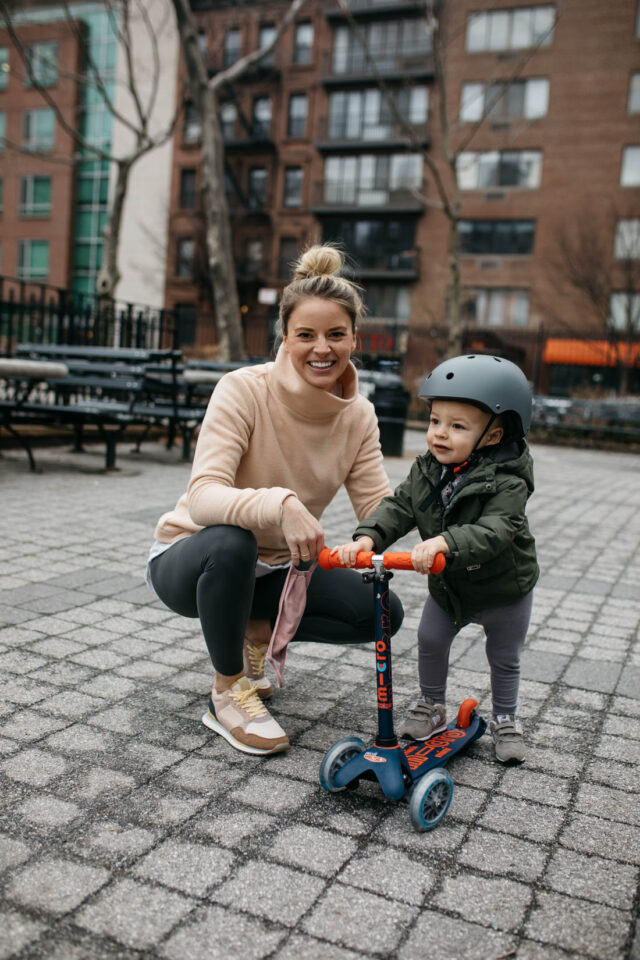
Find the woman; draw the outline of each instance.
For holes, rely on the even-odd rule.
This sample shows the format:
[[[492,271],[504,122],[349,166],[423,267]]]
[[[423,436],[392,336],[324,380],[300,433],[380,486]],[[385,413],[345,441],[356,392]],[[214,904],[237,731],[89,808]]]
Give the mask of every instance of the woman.
[[[214,391],[199,433],[189,485],[173,511],[159,519],[149,561],[148,577],[160,599],[177,614],[199,618],[216,674],[208,711],[202,721],[240,751],[269,755],[289,748],[288,736],[263,705],[273,691],[264,673],[265,655],[289,566],[316,559],[325,542],[319,517],[344,482],[359,521],[391,492],[383,465],[375,409],[358,391],[357,373],[350,360],[363,307],[356,286],[338,275],[344,261],[332,246],[315,246],[300,258],[292,282],[284,289],[280,309],[282,341],[275,361],[226,373]],[[309,582],[306,607],[294,639],[334,643],[367,642],[373,637],[373,616],[370,590],[355,571],[315,569]],[[403,614],[399,599],[392,597],[392,633],[399,629]]]

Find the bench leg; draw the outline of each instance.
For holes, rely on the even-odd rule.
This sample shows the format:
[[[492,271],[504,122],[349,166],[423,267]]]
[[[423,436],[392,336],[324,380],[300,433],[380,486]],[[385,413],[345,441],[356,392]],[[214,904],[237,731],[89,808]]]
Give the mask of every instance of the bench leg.
[[[83,423],[75,423],[73,426],[73,439],[72,452],[77,453],[85,452],[83,445]]]
[[[34,473],[39,472],[34,459],[31,447],[27,439],[23,437],[8,423],[4,422],[2,425],[21,445],[25,449],[29,461],[30,471]]]
[[[183,429],[182,458],[183,461],[188,462],[191,460],[191,446],[193,434],[193,428],[184,424]]]
[[[152,426],[152,423],[148,423],[143,432],[141,437],[137,440],[135,445],[130,452],[138,454],[141,452],[141,445],[146,439]]]

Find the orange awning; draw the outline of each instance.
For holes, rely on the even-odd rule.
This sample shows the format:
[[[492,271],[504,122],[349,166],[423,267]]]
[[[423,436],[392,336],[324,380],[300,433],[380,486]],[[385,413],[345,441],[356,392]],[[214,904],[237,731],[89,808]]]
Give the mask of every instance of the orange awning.
[[[543,361],[548,364],[577,365],[611,367],[622,365],[630,367],[640,363],[640,343],[630,343],[624,342],[613,344],[605,340],[590,340],[551,338],[546,340],[543,356]]]

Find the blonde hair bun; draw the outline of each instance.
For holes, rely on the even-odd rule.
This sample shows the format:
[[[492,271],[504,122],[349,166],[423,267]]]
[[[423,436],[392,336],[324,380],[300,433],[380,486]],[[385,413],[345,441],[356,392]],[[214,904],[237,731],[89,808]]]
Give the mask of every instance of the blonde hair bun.
[[[328,244],[313,245],[302,254],[296,265],[293,280],[303,280],[316,277],[339,275],[344,263],[343,256],[338,249]]]

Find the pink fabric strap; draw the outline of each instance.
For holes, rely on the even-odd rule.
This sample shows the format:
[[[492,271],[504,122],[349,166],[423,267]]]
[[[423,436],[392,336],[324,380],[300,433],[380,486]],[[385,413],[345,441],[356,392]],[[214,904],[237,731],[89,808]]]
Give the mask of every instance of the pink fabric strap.
[[[302,618],[305,609],[308,584],[317,565],[315,561],[308,569],[304,570],[291,566],[283,587],[280,599],[278,614],[271,637],[267,654],[267,658],[274,671],[278,688],[282,687],[284,666],[288,644],[296,632]]]

